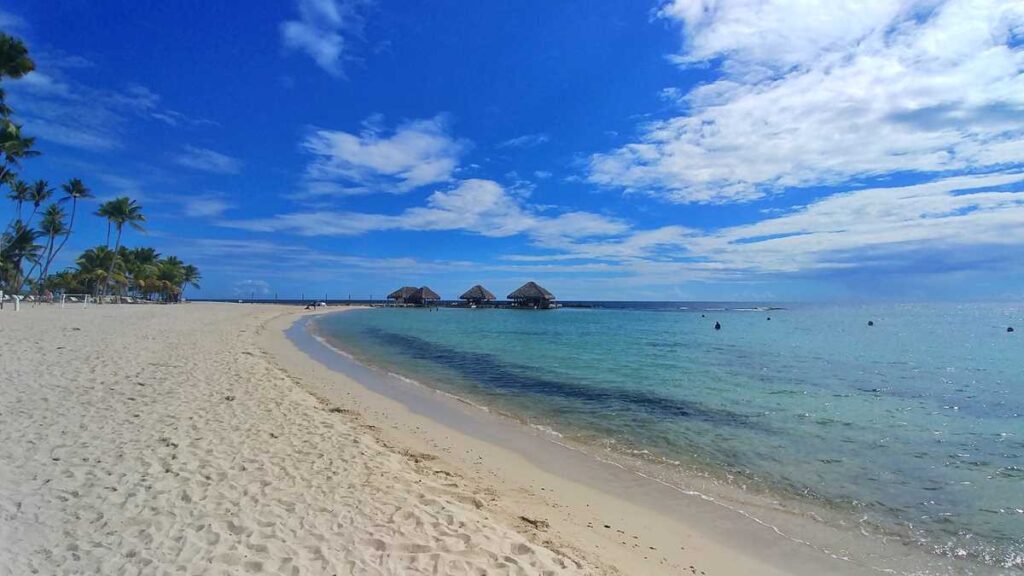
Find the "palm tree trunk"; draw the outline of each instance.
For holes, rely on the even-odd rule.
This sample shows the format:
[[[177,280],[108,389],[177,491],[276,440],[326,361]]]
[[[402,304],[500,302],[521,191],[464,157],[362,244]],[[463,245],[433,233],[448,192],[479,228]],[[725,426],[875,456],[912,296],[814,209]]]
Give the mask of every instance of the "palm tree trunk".
[[[68,240],[73,229],[74,222],[77,205],[77,197],[72,197],[73,204],[72,205],[72,212],[70,216],[67,230],[60,244],[53,253],[51,260],[47,262],[47,268],[48,268],[53,259],[59,254]]]
[[[117,224],[117,234],[115,246],[108,271],[105,284],[104,295],[108,294],[112,275],[118,256],[118,252],[120,244],[122,229],[122,224]]]
[[[54,237],[49,235],[48,238],[46,248],[46,258],[41,261],[45,264],[42,268],[43,272],[48,266],[49,255],[52,249]],[[37,259],[29,270],[25,275],[23,279],[30,279],[33,273],[40,263],[40,259]],[[39,293],[37,285],[37,294]]]
[[[50,266],[55,256],[54,245],[56,236],[50,236],[47,244],[46,257],[37,282],[37,294],[42,295],[43,282],[48,275],[48,273]]]

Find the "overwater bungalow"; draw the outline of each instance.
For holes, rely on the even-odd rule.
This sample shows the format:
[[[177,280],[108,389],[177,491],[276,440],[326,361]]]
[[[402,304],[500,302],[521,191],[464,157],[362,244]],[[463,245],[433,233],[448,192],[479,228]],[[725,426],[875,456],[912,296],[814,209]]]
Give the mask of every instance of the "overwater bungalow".
[[[495,295],[481,285],[478,284],[474,286],[461,295],[458,299],[465,301],[469,306],[474,307],[493,301],[496,299]]]
[[[419,290],[415,287],[405,286],[387,295],[387,299],[393,301],[397,305],[411,303],[409,299]]]
[[[429,306],[441,300],[441,297],[435,292],[427,286],[424,286],[414,290],[414,292],[405,299],[407,303],[418,306]]]
[[[513,306],[522,308],[545,309],[556,307],[555,301],[556,299],[552,293],[534,282],[530,281],[508,295],[508,299],[513,302]]]

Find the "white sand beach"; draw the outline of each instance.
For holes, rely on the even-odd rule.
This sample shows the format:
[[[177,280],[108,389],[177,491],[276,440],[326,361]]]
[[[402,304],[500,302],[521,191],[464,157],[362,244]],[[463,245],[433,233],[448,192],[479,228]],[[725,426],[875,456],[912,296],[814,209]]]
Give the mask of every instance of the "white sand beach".
[[[509,450],[452,431],[368,390],[308,358],[282,333],[301,313],[296,307],[198,303],[173,306],[30,307],[0,316],[0,575],[47,574],[752,574],[784,573],[746,555],[743,542],[727,543],[705,537],[699,526],[688,526],[539,468]]]

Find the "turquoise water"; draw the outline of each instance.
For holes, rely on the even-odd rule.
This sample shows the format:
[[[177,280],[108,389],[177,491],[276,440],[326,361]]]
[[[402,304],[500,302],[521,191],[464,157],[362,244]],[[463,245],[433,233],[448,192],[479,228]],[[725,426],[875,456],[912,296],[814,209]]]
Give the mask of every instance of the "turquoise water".
[[[953,558],[966,573],[973,565],[1021,570],[1024,560],[1024,306],[1001,304],[853,306],[803,306],[782,310],[711,310],[712,306],[664,304],[604,309],[560,309],[556,311],[376,309],[322,317],[317,331],[364,362],[388,369],[561,434],[567,439],[666,470],[677,469],[681,478],[697,476],[750,493],[780,498],[830,524],[848,526],[873,537],[906,542],[935,555]]]

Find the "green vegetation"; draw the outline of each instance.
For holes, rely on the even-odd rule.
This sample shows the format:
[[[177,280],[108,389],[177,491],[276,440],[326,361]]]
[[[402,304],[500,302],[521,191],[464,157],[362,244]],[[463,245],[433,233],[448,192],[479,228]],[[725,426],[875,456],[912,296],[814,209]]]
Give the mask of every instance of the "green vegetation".
[[[107,220],[106,244],[88,249],[76,258],[74,267],[51,274],[51,267],[64,248],[73,231],[79,202],[94,197],[92,192],[78,177],[60,185],[61,197],[52,202],[56,189],[43,179],[28,183],[19,177],[23,161],[38,155],[34,138],[23,135],[21,126],[14,121],[13,112],[7,104],[2,82],[6,78],[16,79],[32,72],[35,66],[23,41],[0,32],[0,188],[7,188],[6,198],[13,203],[14,216],[0,234],[0,292],[20,294],[26,289],[38,295],[58,292],[99,296],[116,294],[166,302],[178,302],[187,286],[198,288],[201,277],[198,269],[173,256],[163,257],[152,248],[144,247],[128,248],[121,245],[126,226],[141,232],[146,219],[141,205],[129,197],[119,197],[101,204],[95,214]],[[110,248],[111,232],[115,232],[114,247]],[[70,215],[65,208],[70,201]]]

